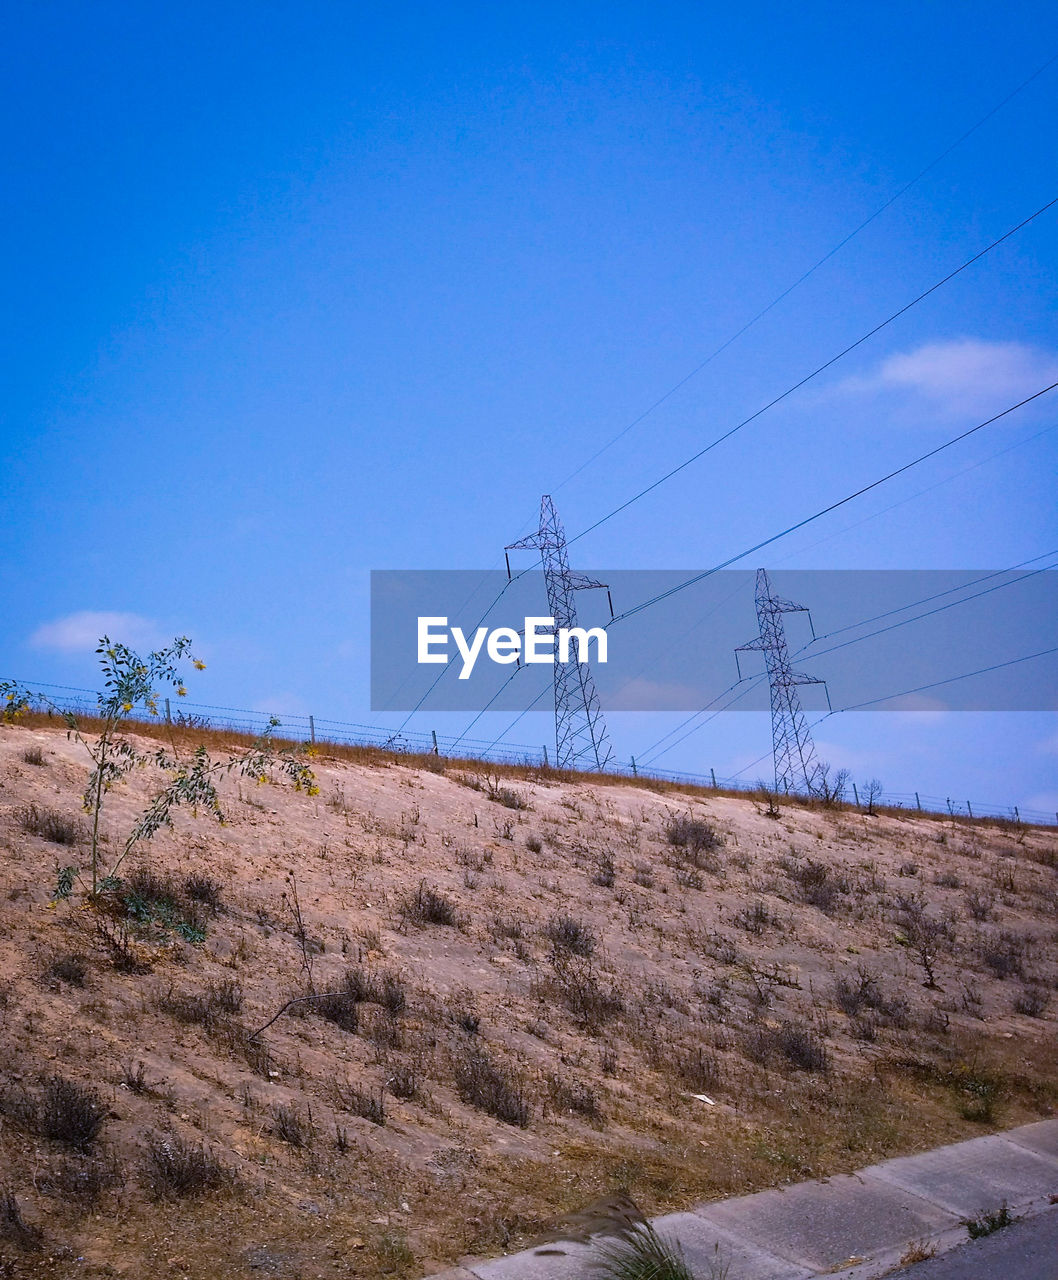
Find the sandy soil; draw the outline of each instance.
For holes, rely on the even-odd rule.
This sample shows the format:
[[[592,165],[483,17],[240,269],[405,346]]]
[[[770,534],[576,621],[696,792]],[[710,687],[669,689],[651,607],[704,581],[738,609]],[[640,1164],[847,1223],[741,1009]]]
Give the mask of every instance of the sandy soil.
[[[123,888],[102,902],[54,897],[59,868],[86,865],[86,841],[63,846],[30,831],[27,805],[77,821],[89,764],[81,748],[55,728],[0,726],[0,1192],[0,1276],[420,1276],[463,1257],[512,1249],[609,1189],[625,1186],[650,1212],[820,1174],[1052,1114],[1058,1097],[1054,996],[1058,973],[1058,839],[1052,830],[786,805],[773,817],[754,799],[408,762],[380,756],[314,759],[320,795],[234,778],[224,784],[225,825],[185,812],[122,867]],[[151,1175],[150,1148],[164,1141],[213,1154],[231,1177],[199,1195],[181,1195]],[[97,1135],[80,1145],[49,1135],[47,1101],[55,1076],[94,1091],[103,1118]],[[160,779],[143,769],[109,793],[102,825],[110,858]],[[291,997],[350,990],[332,1009],[304,1000],[253,1036]]]

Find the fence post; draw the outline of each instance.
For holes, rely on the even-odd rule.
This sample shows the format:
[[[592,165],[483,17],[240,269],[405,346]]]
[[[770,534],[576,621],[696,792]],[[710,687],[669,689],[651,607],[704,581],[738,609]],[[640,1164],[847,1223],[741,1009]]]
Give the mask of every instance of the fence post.
[[[549,763],[548,750],[546,744],[543,747],[543,760],[545,768],[549,767]]]
[[[634,777],[639,775],[637,773],[637,768],[634,756],[630,756],[632,772]]]
[[[916,790],[915,794],[916,804],[918,811],[922,811],[922,807],[918,792]]]
[[[946,798],[946,802],[950,817],[954,818],[954,812],[952,804],[950,798]]]
[[[1017,806],[1015,804],[1014,808],[1015,820],[1020,823],[1020,816],[1019,811]]]
[[[712,782],[712,786],[715,791],[717,788],[717,784],[715,772],[715,769],[711,767],[710,772]]]
[[[315,745],[316,739],[315,734],[314,717],[310,714],[308,718],[309,722],[310,740],[313,745]]]
[[[170,725],[172,724],[171,718],[170,701],[167,696],[165,699],[165,713],[166,723]]]
[[[857,808],[859,808],[860,804],[857,787],[855,781],[852,784],[854,795],[855,803]]]
[[[431,730],[433,746],[433,754],[439,755],[437,736],[435,730]]]
[[[968,814],[972,820],[974,815],[973,816],[971,805],[971,803],[967,800],[967,804]]]

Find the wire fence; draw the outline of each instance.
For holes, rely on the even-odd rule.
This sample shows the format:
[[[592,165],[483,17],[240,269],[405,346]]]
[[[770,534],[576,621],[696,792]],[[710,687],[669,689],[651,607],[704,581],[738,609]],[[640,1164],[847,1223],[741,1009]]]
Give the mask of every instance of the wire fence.
[[[497,743],[463,737],[451,737],[432,732],[387,729],[383,727],[307,715],[291,714],[283,716],[276,736],[309,744],[371,747],[406,755],[428,755],[542,769],[553,765],[547,746],[509,743],[501,748]],[[1058,827],[1058,812],[925,794],[884,791],[873,796],[873,806],[973,819],[984,818],[1003,819],[1027,824]],[[199,704],[181,698],[175,708],[165,698],[163,716],[177,727],[224,730],[259,735],[270,725],[271,714],[248,709]],[[634,759],[611,762],[606,774],[651,779],[717,790],[756,793],[762,788],[759,778],[723,777],[712,770],[706,775],[639,766]],[[37,683],[32,688],[50,691],[39,700],[36,709],[65,711],[88,716],[97,714],[100,695],[94,690]],[[861,808],[867,807],[854,782],[842,799]],[[152,716],[134,713],[130,718],[152,723]]]

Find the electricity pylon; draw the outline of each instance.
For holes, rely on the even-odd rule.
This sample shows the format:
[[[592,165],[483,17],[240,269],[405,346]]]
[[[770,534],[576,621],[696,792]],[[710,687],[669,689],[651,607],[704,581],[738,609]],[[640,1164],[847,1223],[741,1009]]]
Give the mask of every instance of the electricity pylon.
[[[589,666],[576,660],[577,647],[572,645],[570,660],[562,663],[556,651],[554,667],[554,690],[557,768],[604,771],[613,756],[613,749],[608,737],[599,700]],[[549,611],[556,629],[578,627],[574,592],[586,589],[608,589],[607,585],[582,573],[570,571],[565,533],[550,496],[544,495],[541,502],[540,524],[536,532],[506,547],[505,551],[535,549],[541,554]]]
[[[737,665],[739,651],[762,651],[765,657],[770,693],[775,786],[777,791],[795,792],[803,785],[809,794],[819,793],[820,785],[820,769],[811,735],[796,689],[798,685],[825,684],[824,680],[792,670],[786,640],[782,614],[794,612],[809,612],[808,607],[791,602],[773,594],[767,571],[757,569],[755,600],[760,633],[757,639],[735,649]]]

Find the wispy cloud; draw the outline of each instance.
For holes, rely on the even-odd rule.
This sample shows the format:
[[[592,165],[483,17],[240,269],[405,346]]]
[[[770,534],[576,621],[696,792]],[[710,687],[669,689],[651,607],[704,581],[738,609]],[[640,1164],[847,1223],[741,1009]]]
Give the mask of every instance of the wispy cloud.
[[[29,638],[30,646],[67,653],[91,652],[96,648],[99,638],[104,635],[134,648],[152,647],[161,643],[161,632],[157,623],[132,613],[97,611],[81,611],[40,625]]]
[[[915,349],[886,357],[873,372],[845,379],[835,387],[835,394],[857,396],[867,395],[893,397],[899,405],[914,412],[927,412],[932,417],[974,417],[996,412],[1058,380],[1058,355],[1021,342],[962,338],[925,344]]]

